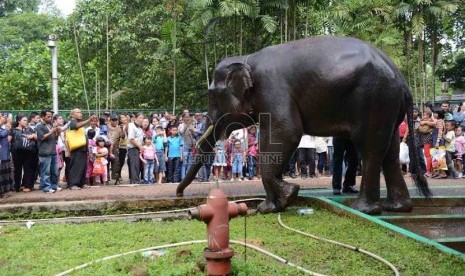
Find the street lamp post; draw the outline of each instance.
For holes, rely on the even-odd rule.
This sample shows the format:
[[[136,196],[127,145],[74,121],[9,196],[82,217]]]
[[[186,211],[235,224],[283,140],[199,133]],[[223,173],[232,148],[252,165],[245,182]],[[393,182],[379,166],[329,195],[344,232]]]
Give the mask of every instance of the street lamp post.
[[[53,110],[54,114],[58,114],[58,82],[57,61],[57,56],[56,39],[57,39],[56,35],[51,34],[53,35],[49,35],[48,40],[47,46],[51,49],[52,59],[52,86],[53,92],[52,96],[53,100]]]

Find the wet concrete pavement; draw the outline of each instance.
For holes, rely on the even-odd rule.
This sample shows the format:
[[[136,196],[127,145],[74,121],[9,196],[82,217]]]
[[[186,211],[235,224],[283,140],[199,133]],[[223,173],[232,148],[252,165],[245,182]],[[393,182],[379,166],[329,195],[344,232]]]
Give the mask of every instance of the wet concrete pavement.
[[[28,203],[48,203],[68,201],[102,201],[150,199],[165,199],[176,198],[175,192],[177,184],[133,185],[125,184],[124,183],[119,185],[99,186],[94,186],[80,190],[74,190],[64,189],[53,194],[46,194],[39,190],[36,190],[30,193],[14,193],[5,198],[0,199],[0,205],[12,205]],[[225,181],[219,183],[213,182],[193,182],[185,191],[184,198],[205,198],[211,189],[218,187],[222,188],[229,197],[246,196],[263,196],[265,192],[260,180],[254,180],[250,181],[237,182]],[[290,182],[301,185],[300,195],[321,196],[332,196],[331,177],[296,179],[284,178]],[[429,184],[434,196],[465,196],[465,179],[429,179]],[[405,177],[406,181],[412,197],[419,196],[417,191],[411,178]],[[385,195],[385,186],[384,177],[380,178],[382,192],[382,196]],[[361,177],[357,177],[357,188],[360,185]]]

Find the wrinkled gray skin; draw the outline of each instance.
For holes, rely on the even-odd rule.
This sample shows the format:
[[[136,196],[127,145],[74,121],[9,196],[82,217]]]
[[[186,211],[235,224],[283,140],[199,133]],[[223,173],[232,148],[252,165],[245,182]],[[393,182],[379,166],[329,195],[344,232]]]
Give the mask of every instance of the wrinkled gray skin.
[[[409,129],[413,129],[413,105],[412,96],[404,78],[390,59],[376,48],[357,39],[333,37],[314,37],[268,47],[250,55],[226,58],[215,68],[214,79],[209,89],[209,123],[215,126],[214,131],[198,147],[197,163],[193,165],[177,188],[177,195],[182,196],[185,188],[191,183],[202,164],[203,153],[212,152],[212,147],[222,134],[241,127],[238,123],[246,126],[260,120],[260,156],[282,155],[280,162],[261,162],[260,169],[267,199],[258,206],[261,213],[277,212],[285,209],[298,193],[300,186],[283,181],[282,174],[303,133],[318,136],[334,136],[350,139],[356,146],[364,163],[359,198],[353,203],[352,207],[365,213],[378,214],[384,209],[390,211],[411,211],[412,203],[399,164],[399,140],[398,127],[407,112]],[[430,193],[426,180],[421,173],[412,177],[422,194],[428,197]],[[387,187],[387,199],[380,203],[380,171],[382,167]],[[409,149],[417,156],[413,139],[409,139]],[[417,158],[410,163],[420,171]]]

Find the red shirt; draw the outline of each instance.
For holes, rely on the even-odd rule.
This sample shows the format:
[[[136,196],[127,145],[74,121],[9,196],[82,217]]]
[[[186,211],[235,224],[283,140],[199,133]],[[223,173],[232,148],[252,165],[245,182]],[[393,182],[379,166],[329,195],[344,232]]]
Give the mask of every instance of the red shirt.
[[[401,137],[405,137],[405,134],[406,136],[408,130],[407,123],[405,121],[401,121],[403,122],[399,125],[399,136]]]

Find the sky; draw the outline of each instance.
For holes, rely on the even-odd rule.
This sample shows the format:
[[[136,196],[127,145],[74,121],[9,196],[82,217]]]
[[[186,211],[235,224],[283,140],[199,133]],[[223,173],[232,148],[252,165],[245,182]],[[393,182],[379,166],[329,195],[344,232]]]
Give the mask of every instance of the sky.
[[[63,15],[67,16],[72,13],[72,12],[76,5],[76,0],[54,0],[56,6],[63,14]]]

